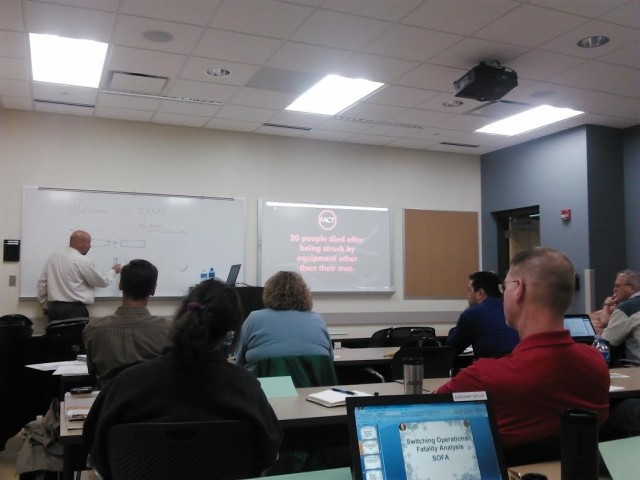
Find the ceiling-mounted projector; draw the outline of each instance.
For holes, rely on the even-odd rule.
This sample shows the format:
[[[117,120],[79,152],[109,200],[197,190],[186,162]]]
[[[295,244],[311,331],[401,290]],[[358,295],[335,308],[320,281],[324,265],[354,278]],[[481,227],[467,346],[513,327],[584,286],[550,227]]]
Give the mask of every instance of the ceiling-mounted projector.
[[[456,97],[468,98],[480,101],[497,101],[518,85],[516,72],[500,65],[494,66],[482,62],[453,83]]]

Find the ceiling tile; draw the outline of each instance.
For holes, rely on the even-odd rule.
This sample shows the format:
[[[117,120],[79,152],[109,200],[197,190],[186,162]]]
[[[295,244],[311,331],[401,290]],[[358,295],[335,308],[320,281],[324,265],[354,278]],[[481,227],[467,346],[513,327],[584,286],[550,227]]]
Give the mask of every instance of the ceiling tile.
[[[65,5],[69,6],[87,8],[97,10],[103,10],[112,12],[116,12],[120,3],[120,0],[56,0],[55,4],[56,3]]]
[[[286,39],[290,37],[313,11],[312,8],[270,0],[234,0],[230,2],[225,2],[217,12],[210,26],[216,28],[276,38]]]
[[[17,97],[31,97],[30,86],[29,88],[30,82],[22,80],[0,79],[0,96]]]
[[[414,87],[431,90],[454,93],[453,82],[465,74],[468,70],[447,67],[443,67],[432,65],[421,65],[395,82],[396,83],[405,86]]]
[[[33,110],[33,104],[31,98],[2,96],[0,99],[0,103],[3,107],[8,109],[29,110]]]
[[[322,6],[324,8],[357,15],[362,15],[364,13],[369,17],[395,22],[404,17],[423,1],[421,0],[395,0],[391,1],[387,0],[325,0]]]
[[[97,106],[95,109],[95,117],[126,120],[144,122],[150,121],[153,115],[152,111],[135,110],[124,108],[117,108],[102,106]]]
[[[195,127],[203,127],[207,123],[208,119],[207,117],[200,117],[188,115],[184,115],[169,113],[156,113],[152,118],[153,123],[158,123],[182,126]]]
[[[519,79],[544,79],[578,65],[584,62],[584,59],[538,50],[531,50],[512,61],[508,66],[517,72]]]
[[[168,95],[175,97],[184,97],[201,100],[226,102],[236,93],[237,87],[226,85],[222,85],[184,80],[177,80],[169,90]]]
[[[97,105],[101,107],[132,109],[148,111],[156,111],[160,106],[163,100],[135,96],[111,94],[103,92],[99,93]]]
[[[381,89],[365,99],[365,102],[370,103],[403,107],[415,107],[432,97],[438,95],[438,92],[414,88],[391,85],[388,85]]]
[[[0,0],[0,11],[3,13],[0,16],[0,29],[19,31],[24,29],[21,0]]]
[[[325,130],[315,128],[310,131],[305,133],[302,138],[309,139],[341,142],[352,136],[353,134],[349,132],[345,132]]]
[[[600,16],[623,5],[630,0],[591,0],[587,1],[581,0],[530,0],[529,3],[539,6],[545,7],[579,15],[594,17]]]
[[[266,64],[271,67],[308,72],[327,74],[345,63],[352,57],[352,53],[341,50],[293,42],[286,42]]]
[[[462,98],[457,98],[453,96],[453,93],[441,93],[431,97],[418,105],[418,108],[446,113],[463,114],[474,108],[481,106],[486,102],[480,102],[472,99]],[[462,105],[449,107],[444,105],[445,102],[455,101],[462,102]]]
[[[335,69],[334,72],[350,78],[365,78],[374,81],[385,83],[390,83],[399,78],[416,67],[419,63],[378,56],[362,54],[358,54],[353,57],[346,63]]]
[[[359,133],[364,131],[370,126],[369,124],[350,121],[344,120],[334,117],[330,117],[318,127],[323,130],[334,131],[353,134],[354,133]]]
[[[599,61],[632,67],[633,68],[640,69],[640,42],[637,42],[625,47],[599,57]]]
[[[190,57],[180,73],[179,77],[183,79],[220,84],[224,84],[240,86],[245,85],[249,79],[253,77],[260,67],[253,65],[244,64],[231,62],[227,60],[221,60],[197,57]],[[207,69],[216,69],[221,68],[229,71],[231,75],[225,76],[212,76],[207,74]]]
[[[379,105],[371,103],[366,103],[360,102],[340,113],[336,116],[351,118],[355,118],[368,120],[383,121],[387,120],[392,117],[405,110],[404,108],[385,105]]]
[[[0,78],[23,80],[30,80],[30,70],[28,61],[25,59],[4,57],[0,57]]]
[[[203,57],[234,61],[238,63],[261,64],[268,60],[282,43],[278,40],[244,34],[209,29],[205,34],[195,50],[195,55]]]
[[[606,93],[610,93],[632,97],[637,94],[640,83],[640,77],[637,70],[622,66],[607,64],[600,62],[591,61],[584,63],[562,73],[549,78],[551,82],[569,86],[575,86],[596,91],[603,91]]]
[[[25,22],[27,30],[32,33],[49,34],[54,34],[67,37],[85,39],[108,43],[110,40],[116,18],[115,14],[101,11],[24,1],[25,13]]]
[[[338,13],[329,11],[318,10],[297,30],[292,39],[296,41],[309,43],[323,46],[355,50],[363,47],[392,26],[392,24],[378,20],[370,19],[358,16]]]
[[[489,1],[483,0],[429,0],[413,11],[410,17],[401,21],[406,24],[464,35],[469,35],[488,24],[496,20],[519,5],[515,2],[508,0]]]
[[[434,126],[452,118],[454,114],[439,112],[428,110],[405,109],[390,119],[390,120],[396,122],[418,125],[423,127]]]
[[[264,123],[279,112],[277,110],[251,107],[236,105],[224,105],[217,114],[215,118]]]
[[[0,56],[4,56],[16,58],[28,58],[27,40],[25,34],[20,32],[0,31]]]
[[[323,78],[322,76],[305,72],[268,67],[264,67],[259,69],[256,73],[246,84],[249,87],[264,90],[299,95],[310,88]]]
[[[622,6],[602,16],[601,20],[607,21],[636,28],[638,27],[638,20],[640,17],[640,2],[636,1],[629,2]],[[600,0],[604,2],[608,0]],[[616,1],[620,4],[620,0]]]
[[[281,110],[285,108],[293,102],[298,95],[258,89],[245,87],[235,94],[229,103],[240,105],[274,109]]]
[[[278,124],[298,127],[309,128],[315,127],[323,123],[328,118],[324,115],[307,114],[299,112],[287,111],[278,113],[269,119],[269,123],[273,123]]]
[[[478,37],[491,40],[508,42],[512,44],[530,47],[535,47],[569,31],[587,21],[583,18],[564,13],[526,5],[522,5],[510,12],[493,23],[483,28],[473,35]]]
[[[640,40],[640,30],[630,28],[599,21],[593,21],[587,23],[560,36],[540,46],[544,50],[587,58],[597,58],[601,56]],[[603,46],[596,48],[582,48],[577,46],[577,42],[582,39],[594,35],[601,35],[611,38],[609,42]]]
[[[439,55],[431,59],[430,62],[439,65],[470,69],[483,62],[492,64],[495,59],[503,66],[510,66],[510,62],[518,56],[528,51],[523,47],[497,42],[473,38],[467,38]]]
[[[371,145],[376,145],[383,146],[388,144],[395,140],[393,137],[381,136],[377,135],[361,134],[357,134],[345,140],[351,143],[357,143]]]
[[[181,0],[178,2],[174,0],[124,0],[122,8],[122,12],[134,15],[167,20],[202,26],[207,25],[211,19],[214,12],[221,2],[221,0]]]
[[[227,130],[247,132],[251,132],[257,128],[261,125],[261,123],[255,122],[245,122],[233,120],[212,118],[205,126],[207,128],[222,130]]]
[[[160,76],[165,76],[171,79],[177,77],[180,70],[186,61],[186,56],[170,53],[158,52],[119,46],[115,46],[108,61],[108,69],[118,71]]]
[[[137,17],[126,15],[119,15],[113,39],[114,45],[119,45],[175,53],[186,54],[190,54],[193,50],[204,30],[202,27],[193,26],[151,19]],[[158,31],[170,33],[174,38],[168,42],[156,42],[148,40],[144,37],[144,33],[150,31]]]
[[[463,37],[456,35],[400,25],[395,25],[389,30],[365,48],[365,52],[394,57],[402,59],[418,61],[425,61],[435,56],[463,39]]]
[[[286,128],[263,125],[261,125],[253,131],[254,133],[261,134],[273,135],[295,137],[299,137],[305,134],[306,132],[305,130]]]

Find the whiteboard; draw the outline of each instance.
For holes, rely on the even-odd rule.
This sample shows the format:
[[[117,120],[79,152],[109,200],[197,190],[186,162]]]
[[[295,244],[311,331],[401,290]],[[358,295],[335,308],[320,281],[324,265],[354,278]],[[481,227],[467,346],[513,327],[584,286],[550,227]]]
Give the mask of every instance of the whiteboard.
[[[298,271],[313,292],[352,293],[385,293],[392,294],[394,290],[393,277],[391,229],[391,210],[386,207],[373,207],[295,203],[261,200],[259,207],[259,280],[262,284],[272,275],[280,270]]]
[[[87,255],[93,260],[98,270],[106,273],[114,263],[126,264],[133,259],[140,258],[148,260],[159,269],[156,297],[180,297],[187,294],[189,287],[198,283],[202,272],[213,267],[217,277],[226,278],[231,265],[244,262],[246,216],[245,199],[201,197],[59,189],[24,186],[23,195],[19,293],[21,298],[37,297],[37,282],[49,254],[68,246],[70,234],[76,230],[85,230],[92,235],[92,246]],[[111,286],[96,289],[96,297],[121,297],[117,280]]]

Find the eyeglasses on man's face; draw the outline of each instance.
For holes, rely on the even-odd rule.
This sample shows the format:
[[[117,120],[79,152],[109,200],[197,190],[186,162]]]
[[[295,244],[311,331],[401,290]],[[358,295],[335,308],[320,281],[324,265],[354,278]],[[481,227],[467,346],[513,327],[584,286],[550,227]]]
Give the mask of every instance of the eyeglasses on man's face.
[[[613,289],[616,290],[622,288],[624,286],[631,286],[634,284],[628,283],[624,283],[620,284],[614,284],[614,285]]]
[[[518,279],[515,280],[505,281],[498,286],[500,293],[504,294],[506,289],[506,284],[509,283],[517,283],[518,281]]]

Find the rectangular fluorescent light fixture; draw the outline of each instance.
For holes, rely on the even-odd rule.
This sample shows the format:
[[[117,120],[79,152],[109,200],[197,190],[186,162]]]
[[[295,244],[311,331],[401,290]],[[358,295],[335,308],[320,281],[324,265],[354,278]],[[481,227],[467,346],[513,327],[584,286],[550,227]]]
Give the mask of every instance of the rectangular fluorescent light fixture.
[[[96,88],[98,88],[105,60],[108,44],[90,40],[76,39],[44,34],[29,33],[33,77],[33,81]]]
[[[331,74],[325,77],[300,96],[291,104],[285,110],[327,115],[334,115],[342,111],[356,102],[383,86],[383,83],[375,82],[364,79],[353,79]]]
[[[482,133],[512,136],[526,132],[583,114],[585,112],[564,108],[560,108],[547,105],[542,105],[490,124],[477,130],[478,133]]]

